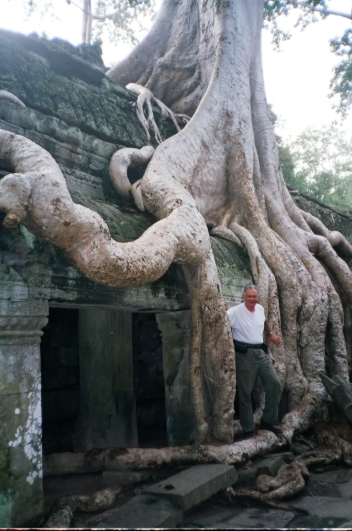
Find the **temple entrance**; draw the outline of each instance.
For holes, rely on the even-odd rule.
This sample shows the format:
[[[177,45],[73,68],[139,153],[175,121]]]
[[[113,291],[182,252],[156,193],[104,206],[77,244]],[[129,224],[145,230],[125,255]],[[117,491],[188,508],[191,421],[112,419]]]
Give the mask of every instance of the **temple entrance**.
[[[104,308],[83,308],[51,307],[49,314],[49,322],[43,330],[41,346],[43,453],[84,451],[94,448],[121,447],[159,447],[167,445],[162,339],[154,313],[133,313],[121,310],[112,310]]]

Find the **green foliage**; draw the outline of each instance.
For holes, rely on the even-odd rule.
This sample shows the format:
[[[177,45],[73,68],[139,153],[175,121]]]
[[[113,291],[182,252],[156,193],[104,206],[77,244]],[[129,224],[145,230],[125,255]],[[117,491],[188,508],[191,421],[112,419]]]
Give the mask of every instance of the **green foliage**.
[[[311,23],[319,21],[316,13],[293,3],[292,0],[272,0],[264,2],[264,28],[269,30],[272,35],[272,42],[275,49],[279,49],[281,42],[289,39],[293,36],[291,33],[283,29],[280,25],[280,20],[283,16],[287,17],[291,12],[296,11],[298,15],[294,27],[300,27],[303,29]],[[325,0],[306,0],[305,3],[315,7],[325,9],[327,8]],[[326,15],[320,13],[319,16],[324,18]]]
[[[334,123],[321,129],[313,128],[308,128],[288,145],[279,147],[280,160],[285,181],[290,187],[306,193],[326,203],[350,209],[352,208],[352,139],[344,139],[345,133]]]
[[[334,54],[342,57],[341,62],[334,68],[334,75],[331,82],[330,87],[333,90],[330,96],[337,95],[339,96],[339,104],[336,108],[344,117],[352,102],[352,28],[348,28],[341,38],[335,38],[330,41],[330,46]]]
[[[134,44],[138,44],[138,38],[136,38],[136,34],[141,31],[145,30],[144,22],[149,18],[153,16],[155,12],[155,0],[97,0],[95,14],[102,16],[107,15],[113,12],[115,14],[113,18],[107,18],[104,20],[96,20],[93,26],[93,38],[100,38],[105,34],[110,42],[116,42],[120,41],[131,42]]]
[[[92,28],[93,40],[98,40],[105,36],[111,42],[131,42],[135,45],[138,41],[137,34],[145,29],[144,24],[147,20],[154,16],[156,0],[91,0],[92,4],[93,23]],[[23,5],[28,17],[32,16],[35,12],[39,13],[43,20],[50,18],[60,20],[57,7],[69,4],[71,10],[80,10],[83,17],[83,0],[23,0]],[[77,28],[77,32],[80,34],[82,28]],[[97,15],[99,19],[93,18]],[[10,2],[13,0],[6,0]]]

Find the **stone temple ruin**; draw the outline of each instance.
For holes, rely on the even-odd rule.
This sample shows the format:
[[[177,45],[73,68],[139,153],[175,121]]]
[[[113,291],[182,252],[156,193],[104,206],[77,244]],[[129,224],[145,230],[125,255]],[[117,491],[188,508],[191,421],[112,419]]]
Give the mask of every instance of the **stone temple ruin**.
[[[61,251],[39,240],[22,226],[12,231],[0,228],[0,377],[1,413],[0,438],[0,526],[22,526],[34,524],[43,515],[43,475],[42,456],[55,452],[72,452],[111,447],[154,447],[192,444],[196,438],[188,375],[189,300],[181,268],[174,264],[158,282],[138,288],[108,288],[89,281],[68,263]],[[25,106],[0,96],[0,128],[28,137],[51,153],[61,168],[74,201],[99,213],[107,223],[113,237],[120,242],[135,241],[153,222],[151,216],[138,211],[133,203],[117,194],[110,181],[108,169],[112,153],[123,147],[141,147],[149,143],[134,111],[135,96],[122,87],[115,86],[106,77],[98,46],[76,48],[62,41],[52,41],[0,31],[0,91],[7,91],[19,98]],[[212,243],[225,297],[230,305],[240,302],[242,288],[251,281],[249,263],[245,254],[234,243],[213,237]],[[352,243],[352,218],[298,195],[294,198],[308,211],[322,218],[330,230],[340,230]],[[172,122],[159,116],[156,109],[157,122],[163,138],[176,134]],[[129,172],[131,183],[142,177],[143,167]],[[0,178],[11,172],[0,157]],[[281,411],[286,410],[283,396]]]

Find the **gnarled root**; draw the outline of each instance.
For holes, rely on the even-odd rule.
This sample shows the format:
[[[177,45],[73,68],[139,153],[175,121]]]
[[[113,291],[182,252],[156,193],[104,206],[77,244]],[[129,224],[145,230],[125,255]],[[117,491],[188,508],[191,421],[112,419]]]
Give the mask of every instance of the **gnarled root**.
[[[107,488],[97,492],[89,496],[83,495],[74,495],[61,498],[53,506],[45,526],[47,528],[69,528],[71,524],[74,515],[76,511],[87,512],[101,512],[107,510],[114,504],[116,496],[121,490],[120,486],[112,488]]]
[[[236,501],[238,499],[249,499],[277,509],[288,510],[293,509],[287,505],[268,498],[267,496],[259,492],[243,489],[238,489],[236,490],[231,487],[226,489],[225,494],[228,499],[231,503]]]
[[[109,169],[109,174],[115,188],[120,195],[127,198],[133,197],[136,205],[141,211],[145,211],[141,189],[141,179],[131,185],[127,173],[128,168],[143,165],[149,162],[156,150],[151,146],[145,146],[141,149],[133,148],[123,148],[114,153],[111,159]]]
[[[155,121],[152,106],[152,101],[160,108],[162,117],[170,118],[178,132],[181,130],[177,122],[175,114],[163,103],[153,95],[153,93],[147,88],[135,83],[129,83],[126,87],[129,91],[137,95],[136,110],[138,119],[149,141],[150,139],[149,127],[152,130],[156,141],[161,144],[162,139],[157,125]],[[187,123],[190,118],[185,115],[179,115],[181,119]],[[145,105],[147,109],[147,118],[145,117],[144,110]]]
[[[332,436],[331,430],[327,431],[325,428],[320,430],[320,440],[331,447],[323,447],[308,451],[296,458],[294,462],[282,466],[275,477],[264,475],[260,475],[256,481],[256,487],[258,491],[238,489],[238,490],[231,489],[230,496],[232,499],[237,498],[245,498],[275,506],[272,501],[291,497],[304,490],[306,483],[309,478],[309,469],[318,465],[323,466],[343,461],[347,464],[349,464],[348,456],[346,452],[348,446],[352,448],[349,444],[336,436]]]

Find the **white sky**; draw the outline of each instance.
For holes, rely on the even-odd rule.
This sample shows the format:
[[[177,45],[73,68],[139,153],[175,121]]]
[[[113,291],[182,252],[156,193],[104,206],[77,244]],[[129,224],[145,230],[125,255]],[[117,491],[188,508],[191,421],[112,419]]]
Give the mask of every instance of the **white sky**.
[[[292,21],[283,21],[293,34],[292,40],[283,43],[281,52],[273,51],[269,32],[263,31],[263,55],[266,89],[268,102],[273,104],[273,109],[279,117],[282,124],[278,131],[286,139],[295,136],[308,126],[320,126],[329,123],[338,117],[331,107],[332,101],[327,98],[332,70],[338,59],[329,51],[329,39],[341,35],[352,23],[349,19],[330,16],[325,20],[321,20],[316,24],[311,25],[303,31],[293,29]],[[28,34],[35,31],[40,35],[44,31],[48,38],[58,36],[75,44],[80,44],[81,28],[81,11],[75,7],[67,4],[66,0],[54,0],[60,20],[49,17],[40,18],[39,14],[26,20],[24,14],[24,4],[26,0],[0,0],[0,27]],[[118,62],[132,47],[124,44],[110,45],[104,43],[104,60],[107,65]],[[351,13],[352,0],[330,0],[329,6],[333,9]],[[352,109],[351,116],[346,119],[343,126],[346,131],[352,131]],[[37,0],[40,4],[45,5],[45,0]],[[80,5],[82,0],[74,0]]]

